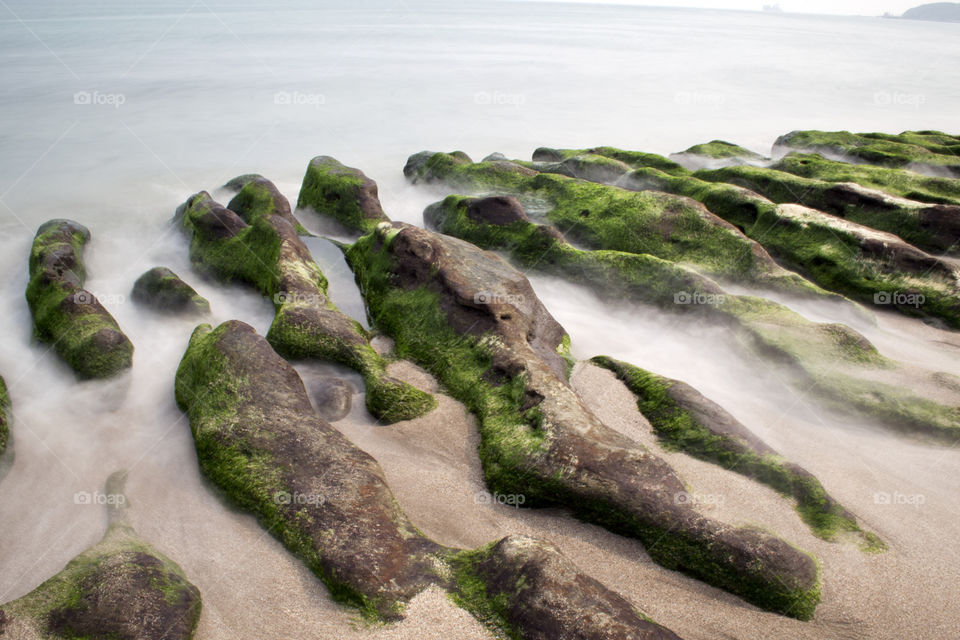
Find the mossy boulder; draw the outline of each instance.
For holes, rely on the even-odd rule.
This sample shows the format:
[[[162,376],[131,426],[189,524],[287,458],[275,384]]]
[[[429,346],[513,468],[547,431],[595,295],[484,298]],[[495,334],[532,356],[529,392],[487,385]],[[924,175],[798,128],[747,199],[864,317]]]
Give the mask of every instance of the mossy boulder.
[[[653,169],[640,169],[625,177],[623,183],[626,188],[663,190],[692,197],[757,240],[776,258],[807,276],[821,287],[867,304],[894,309],[908,315],[935,318],[954,328],[960,327],[960,282],[957,270],[950,262],[929,254],[905,242],[897,236],[811,208],[793,204],[777,204],[741,185],[706,181],[694,176],[670,176]],[[744,169],[736,168],[701,174],[710,177]]]
[[[710,142],[692,146],[684,151],[670,155],[669,159],[689,169],[712,168],[749,164],[768,163],[770,159],[738,145],[721,140],[714,140]],[[654,166],[652,163],[645,166]]]
[[[826,294],[801,277],[780,267],[759,244],[748,238],[733,225],[716,216],[695,200],[666,193],[636,192],[555,174],[539,173],[530,168],[504,162],[470,163],[468,159],[446,154],[434,154],[413,173],[412,178],[443,182],[455,189],[465,188],[467,192],[514,196],[538,211],[567,237],[589,248],[644,254],[689,266],[708,276],[749,281],[765,286],[798,294],[821,295]]]
[[[266,338],[282,356],[293,359],[317,359],[341,363],[356,370],[365,378],[367,407],[373,415],[387,423],[419,417],[436,406],[434,397],[386,374],[386,361],[370,346],[367,334],[361,325],[338,310],[327,296],[327,280],[297,233],[282,195],[264,185],[265,180],[257,179],[244,185],[227,208],[217,203],[205,191],[194,195],[178,210],[177,219],[191,237],[190,252],[196,266],[223,280],[247,283],[272,299],[276,315]]]
[[[83,288],[86,272],[83,260],[84,247],[91,238],[87,228],[73,221],[59,219],[49,221],[40,226],[33,243],[29,260],[30,279],[26,291],[26,298],[34,320],[34,334],[41,341],[52,344],[54,349],[74,370],[81,379],[111,377],[132,366],[133,346],[113,317],[102,305],[93,294]]]
[[[11,418],[11,402],[4,378],[0,377],[0,456],[4,453],[9,439]]]
[[[73,559],[61,572],[18,600],[0,606],[0,637],[31,639],[50,639],[109,638],[113,640],[188,640],[192,638],[201,612],[201,597],[197,588],[191,584],[179,566],[138,537],[125,518],[126,499],[122,487],[125,474],[111,475],[104,495],[113,502],[108,506],[111,512],[109,529],[101,542]]]
[[[210,309],[209,302],[201,296],[189,285],[182,280],[171,269],[164,267],[156,267],[149,270],[139,277],[134,285],[131,298],[138,303],[163,313],[182,314],[202,314],[209,313]]]
[[[728,526],[705,517],[678,496],[685,491],[683,482],[665,462],[640,445],[602,424],[582,403],[566,382],[565,332],[540,303],[524,275],[496,256],[460,240],[409,226],[383,223],[347,250],[348,259],[365,294],[373,322],[396,340],[397,353],[419,362],[478,417],[481,433],[480,455],[488,487],[497,493],[523,495],[528,506],[563,505],[581,517],[643,542],[654,561],[727,590],[763,608],[804,619],[811,617],[819,599],[819,575],[814,559],[766,532]]]
[[[311,159],[304,177],[297,203],[298,208],[310,207],[320,215],[331,217],[347,229],[364,233],[368,232],[380,222],[389,220],[385,214],[379,201],[377,184],[358,169],[345,166],[330,156],[319,156]]]
[[[754,479],[771,487],[783,495],[795,499],[798,512],[814,533],[823,539],[834,540],[842,533],[856,534],[864,551],[883,550],[885,546],[876,535],[861,530],[854,516],[829,495],[816,477],[801,467],[785,460],[774,450],[724,409],[684,382],[663,377],[627,363],[604,356],[597,356],[590,361],[613,372],[637,398],[639,410],[648,420],[665,447],[684,452]]]
[[[315,413],[298,373],[253,328],[239,321],[229,321],[212,330],[208,324],[197,327],[176,373],[176,401],[189,418],[202,471],[233,503],[257,516],[261,523],[326,583],[335,599],[356,606],[367,619],[392,619],[398,617],[405,602],[431,584],[443,584],[439,574],[441,547],[421,535],[398,507],[378,463]]]
[[[800,204],[829,213],[862,225],[897,235],[901,239],[927,251],[960,253],[960,206],[923,203],[896,196],[851,182],[835,183],[795,175],[774,169],[743,166],[738,166],[718,170],[697,172],[694,177],[713,182],[723,182],[745,187],[779,204]]]
[[[960,205],[960,179],[928,176],[908,170],[842,162],[828,159],[818,154],[810,154],[791,152],[770,167],[799,176],[830,182],[855,183],[862,186],[876,189],[911,200],[933,204]]]
[[[480,212],[486,208],[471,204],[477,198],[454,195],[428,207],[423,215],[428,224],[445,234],[462,238],[486,249],[506,251],[520,267],[558,275],[591,288],[601,296],[616,300],[626,299],[657,306],[673,312],[695,315],[732,329],[736,346],[783,369],[783,379],[805,393],[817,391],[817,400],[842,410],[866,413],[896,430],[933,435],[953,443],[960,434],[960,410],[937,396],[916,395],[903,386],[875,381],[875,374],[881,371],[898,369],[899,365],[881,356],[866,338],[844,325],[815,323],[782,305],[764,298],[731,294],[713,280],[685,266],[647,255],[605,250],[584,250],[573,247],[556,229],[520,219],[506,224],[491,223],[466,216],[468,207]],[[761,202],[766,200],[739,187],[695,181],[711,190],[740,193]],[[949,394],[953,393],[933,376],[929,382]],[[757,210],[746,206],[740,213],[746,217]],[[659,172],[659,180],[670,177]]]
[[[672,175],[685,175],[689,171],[678,163],[657,154],[622,149],[606,146],[600,146],[587,149],[554,149],[546,147],[540,147],[534,151],[532,158],[535,162],[548,163],[561,163],[566,160],[579,158],[584,159],[607,159],[616,161],[632,169],[643,167],[653,167]]]
[[[518,640],[679,640],[673,632],[655,623],[638,611],[626,600],[580,570],[551,543],[526,536],[514,535],[476,550],[461,552],[453,559],[458,585],[455,600],[503,635]]]
[[[897,135],[873,133],[859,134],[846,131],[830,132],[810,130],[791,132],[778,138],[774,145],[774,155],[779,156],[791,151],[812,152],[842,160],[896,168],[907,168],[935,175],[960,178],[960,140],[937,132],[907,132]]]

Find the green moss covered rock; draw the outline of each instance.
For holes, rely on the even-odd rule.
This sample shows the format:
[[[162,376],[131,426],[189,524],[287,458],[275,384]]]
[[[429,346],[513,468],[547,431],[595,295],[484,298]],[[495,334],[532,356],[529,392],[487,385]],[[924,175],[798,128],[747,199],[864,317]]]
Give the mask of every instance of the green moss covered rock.
[[[872,380],[876,371],[896,369],[900,365],[882,357],[868,340],[845,325],[814,323],[784,306],[764,298],[730,294],[716,282],[684,266],[648,255],[606,250],[584,250],[573,247],[556,229],[534,223],[515,212],[513,220],[505,223],[482,219],[478,214],[491,208],[477,203],[478,198],[454,195],[425,209],[424,218],[435,229],[469,241],[485,249],[507,251],[519,266],[557,275],[586,286],[605,297],[651,304],[678,313],[691,314],[733,329],[737,346],[783,369],[783,378],[804,392],[814,391],[817,401],[845,411],[868,414],[888,426],[906,432],[928,434],[953,442],[960,436],[960,410],[936,396],[916,395],[905,387]],[[766,200],[740,187],[696,181],[698,188],[742,195],[762,203]],[[753,215],[756,210],[746,206],[736,211],[745,217]],[[950,390],[932,377],[929,382],[949,394]],[[659,172],[659,180],[669,177]]]
[[[29,261],[30,278],[26,291],[26,298],[34,320],[34,334],[39,340],[51,344],[56,352],[73,368],[80,378],[108,378],[132,366],[134,347],[112,316],[89,291],[82,288],[87,275],[82,256],[85,245],[90,239],[90,232],[83,226],[70,220],[52,220],[41,225],[34,240]]]
[[[515,534],[476,550],[461,552],[453,559],[458,588],[455,600],[503,635],[518,640],[678,640],[678,636],[647,618],[622,597],[584,573],[564,556],[552,543]]]
[[[344,166],[334,158],[327,156],[319,156],[310,160],[301,188],[297,204],[298,208],[310,207],[320,215],[331,217],[347,229],[364,233],[368,232],[380,222],[389,220],[384,213],[378,197],[378,190],[376,182],[369,178],[359,169]]]
[[[933,204],[960,205],[960,179],[928,176],[908,170],[842,162],[828,159],[818,154],[810,154],[791,152],[770,167],[799,176],[831,182],[854,183],[862,186],[876,189],[911,200]]]
[[[805,619],[811,617],[819,599],[819,578],[815,560],[774,536],[755,530],[730,527],[705,517],[678,496],[686,491],[683,482],[664,461],[636,443],[602,424],[582,403],[566,382],[566,363],[562,355],[565,332],[540,303],[524,275],[494,255],[466,242],[411,226],[381,224],[375,232],[358,240],[346,253],[362,288],[374,322],[396,340],[397,353],[421,364],[478,417],[481,433],[480,455],[488,487],[497,493],[523,495],[528,506],[565,505],[580,517],[642,541],[656,562],[727,590],[763,608]]]
[[[555,174],[538,173],[533,169],[504,161],[472,163],[466,158],[449,154],[434,154],[413,171],[405,170],[413,180],[441,181],[453,188],[475,193],[489,193],[518,196],[529,208],[538,211],[567,237],[590,248],[643,254],[689,266],[708,276],[748,281],[779,290],[808,295],[821,295],[825,293],[801,277],[782,268],[754,241],[694,200],[665,193],[644,192],[639,193]],[[414,163],[411,157],[408,168]]]
[[[261,523],[326,583],[335,599],[356,606],[365,617],[373,619],[397,618],[405,602],[431,584],[440,584],[440,546],[421,536],[398,507],[377,462],[315,413],[299,376],[249,325],[231,320],[214,329],[202,324],[194,333],[176,374],[176,400],[189,419],[202,471],[237,505],[257,516]]]
[[[663,377],[606,356],[597,356],[590,361],[613,372],[637,398],[639,410],[648,420],[666,448],[682,451],[759,481],[796,500],[797,511],[817,536],[834,541],[842,533],[856,534],[863,548],[870,551],[882,550],[886,547],[876,536],[861,530],[855,517],[828,494],[816,477],[797,465],[787,461],[721,407],[684,382]]]
[[[670,155],[670,159],[690,169],[713,168],[746,164],[767,163],[770,159],[743,147],[732,143],[720,140],[714,140],[710,142],[692,146],[684,151]],[[645,166],[655,166],[651,163]],[[662,169],[658,165],[654,168]]]
[[[801,204],[871,228],[894,234],[904,241],[926,251],[960,253],[960,206],[928,204],[894,196],[882,191],[852,183],[834,183],[795,175],[774,169],[748,166],[738,166],[710,171],[698,171],[694,177],[713,182],[722,182],[743,186],[779,204]]]
[[[387,362],[370,346],[366,332],[358,323],[339,311],[327,296],[327,280],[297,233],[288,205],[277,190],[267,187],[265,178],[247,182],[226,208],[217,203],[205,192],[192,196],[178,212],[178,219],[191,237],[191,256],[196,265],[222,280],[247,283],[272,299],[276,315],[266,338],[283,357],[295,359],[319,359],[341,363],[358,371],[365,379],[367,407],[373,415],[387,423],[419,417],[436,406],[433,397],[387,375]]]
[[[790,151],[800,151],[817,153],[842,160],[896,168],[908,168],[935,175],[950,177],[960,177],[960,139],[937,132],[905,132],[898,135],[874,133],[859,134],[846,131],[830,132],[810,130],[792,132],[778,138],[774,145],[774,155],[778,156]]]
[[[663,190],[695,198],[714,212],[762,243],[772,255],[806,275],[824,289],[840,293],[852,299],[884,309],[894,309],[908,315],[935,318],[954,328],[960,327],[960,283],[957,270],[951,263],[918,249],[894,235],[807,207],[791,204],[777,204],[742,186],[720,182],[708,182],[696,177],[669,176],[653,169],[634,171],[622,181],[626,188]],[[738,168],[720,170],[724,172],[742,170]],[[707,175],[726,175],[718,171]]]
[[[125,518],[126,499],[122,487],[125,474],[112,475],[104,494],[111,500],[109,529],[101,542],[73,559],[63,570],[20,599],[0,606],[0,636],[30,640],[98,638],[116,640],[188,640],[192,638],[201,612],[201,596],[196,587],[191,584],[179,566],[139,538]]]
[[[182,313],[204,314],[210,311],[209,302],[201,296],[189,285],[182,280],[171,270],[165,267],[156,267],[146,272],[138,278],[134,285],[131,298],[135,301],[160,312],[177,314]]]

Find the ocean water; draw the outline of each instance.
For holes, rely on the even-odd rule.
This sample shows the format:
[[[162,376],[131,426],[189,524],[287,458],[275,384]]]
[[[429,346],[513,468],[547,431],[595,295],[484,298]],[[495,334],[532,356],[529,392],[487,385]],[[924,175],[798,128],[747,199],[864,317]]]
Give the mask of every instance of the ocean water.
[[[668,154],[719,137],[767,154],[775,137],[790,130],[814,128],[896,132],[907,129],[960,130],[960,45],[956,25],[863,18],[523,2],[435,2],[408,0],[341,3],[302,0],[264,3],[199,0],[164,2],[87,2],[6,0],[0,4],[0,331],[0,371],[10,387],[16,410],[13,446],[0,471],[0,603],[27,593],[103,534],[103,513],[75,501],[76,492],[94,492],[114,468],[130,467],[135,524],[207,584],[219,584],[221,567],[203,554],[212,544],[239,545],[240,556],[276,558],[287,573],[301,570],[248,518],[231,513],[200,478],[187,423],[173,403],[172,379],[193,323],[156,318],[128,302],[130,286],[140,273],[160,263],[179,271],[213,303],[213,323],[239,317],[265,332],[273,315],[269,303],[248,289],[220,287],[192,276],[183,239],[167,224],[176,206],[199,189],[213,190],[235,175],[256,171],[273,180],[293,202],[309,158],[322,153],[363,169],[379,183],[384,208],[395,219],[422,224],[422,210],[437,194],[405,185],[401,169],[408,155],[421,150],[464,150],[476,159],[495,151],[526,159],[537,146],[583,147],[604,144]],[[570,332],[581,358],[602,351],[695,384],[769,441],[835,478],[844,466],[888,489],[904,486],[940,497],[958,489],[955,479],[924,486],[890,461],[858,456],[859,436],[830,437],[834,425],[805,410],[764,372],[751,369],[722,344],[724,335],[663,319],[657,311],[610,309],[580,289],[538,276],[536,290]],[[67,368],[32,336],[24,295],[28,249],[37,226],[54,216],[76,219],[92,229],[87,287],[101,298],[137,346],[132,374],[113,381],[76,384]],[[905,360],[956,373],[960,347],[905,320],[858,328]],[[333,300],[362,322],[364,312],[350,274],[332,246],[317,238],[310,246],[330,280]],[[206,627],[245,615],[247,591],[210,588]],[[849,504],[870,503],[859,484],[831,488]],[[848,309],[800,309],[817,320],[849,321]],[[323,589],[304,576],[299,604],[324,601]],[[813,438],[835,442],[832,458],[812,455]],[[940,514],[924,525],[941,532],[956,524],[954,506],[952,520]],[[842,427],[868,432],[871,424]],[[229,574],[240,584],[249,575]]]

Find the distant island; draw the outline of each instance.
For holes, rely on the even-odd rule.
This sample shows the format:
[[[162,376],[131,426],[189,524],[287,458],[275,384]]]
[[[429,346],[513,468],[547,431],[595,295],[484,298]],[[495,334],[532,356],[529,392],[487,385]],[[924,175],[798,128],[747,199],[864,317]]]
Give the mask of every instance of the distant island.
[[[934,21],[953,22],[960,22],[960,3],[954,2],[941,2],[921,5],[910,9],[905,12],[901,18],[905,19]]]

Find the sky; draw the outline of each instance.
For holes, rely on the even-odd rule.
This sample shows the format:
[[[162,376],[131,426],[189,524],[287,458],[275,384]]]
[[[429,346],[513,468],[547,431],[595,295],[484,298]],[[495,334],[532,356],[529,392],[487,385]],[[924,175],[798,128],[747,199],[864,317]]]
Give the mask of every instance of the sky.
[[[691,7],[721,9],[760,10],[764,4],[779,4],[784,11],[800,13],[867,15],[876,16],[888,12],[895,15],[900,15],[909,8],[929,2],[931,0],[569,0],[567,1],[631,4],[645,6]]]

